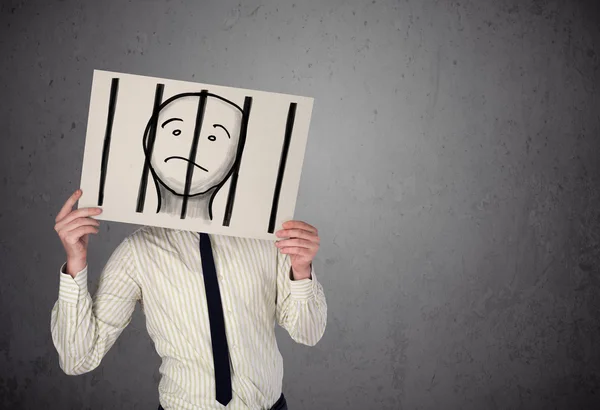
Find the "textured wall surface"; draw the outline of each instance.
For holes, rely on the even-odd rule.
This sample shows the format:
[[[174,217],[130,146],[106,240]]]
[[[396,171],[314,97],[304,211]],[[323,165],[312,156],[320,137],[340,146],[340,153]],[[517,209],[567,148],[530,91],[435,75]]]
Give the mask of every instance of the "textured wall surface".
[[[80,376],[66,376],[60,369],[50,335],[50,311],[58,295],[58,269],[65,255],[53,228],[55,214],[79,182],[93,68],[314,96],[315,106],[296,214],[319,227],[323,241],[316,265],[329,302],[328,330],[314,348],[295,344],[284,331],[277,331],[285,365],[284,391],[293,409],[600,409],[600,8],[597,1],[491,0],[438,1],[420,0],[251,1],[109,0],[96,1],[2,0],[0,7],[0,156],[1,197],[0,209],[0,409],[156,409],[159,359],[147,334],[141,309],[96,371]],[[95,291],[100,270],[115,246],[136,226],[106,222],[90,244],[90,290]]]

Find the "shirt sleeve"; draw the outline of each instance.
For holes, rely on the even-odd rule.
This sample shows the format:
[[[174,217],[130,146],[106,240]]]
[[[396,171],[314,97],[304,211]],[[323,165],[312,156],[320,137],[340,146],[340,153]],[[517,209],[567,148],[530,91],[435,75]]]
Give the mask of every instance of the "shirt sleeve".
[[[54,345],[58,352],[60,368],[68,375],[77,375],[86,373],[96,368],[124,329],[131,321],[136,302],[141,299],[141,289],[136,279],[136,271],[129,241],[125,239],[115,250],[109,259],[100,276],[97,291],[93,300],[88,291],[88,267],[77,273],[75,279],[65,272],[65,264],[60,268],[58,298],[51,312],[51,333]]]
[[[327,318],[327,307],[326,300],[322,286],[318,281],[314,271],[314,267],[311,267],[311,278],[299,280],[292,280],[290,256],[280,253],[277,248],[277,303],[276,314],[279,325],[287,330],[294,341],[310,346],[314,346],[324,334]]]

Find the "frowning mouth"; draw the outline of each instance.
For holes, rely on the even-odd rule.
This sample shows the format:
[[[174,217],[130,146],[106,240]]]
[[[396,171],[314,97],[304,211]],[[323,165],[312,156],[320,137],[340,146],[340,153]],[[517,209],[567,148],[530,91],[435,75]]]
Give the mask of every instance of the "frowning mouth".
[[[179,156],[171,156],[164,159],[165,164],[168,161],[172,159],[177,159],[185,161],[192,164],[197,167],[206,172],[210,172],[207,169],[193,162],[186,158]]]

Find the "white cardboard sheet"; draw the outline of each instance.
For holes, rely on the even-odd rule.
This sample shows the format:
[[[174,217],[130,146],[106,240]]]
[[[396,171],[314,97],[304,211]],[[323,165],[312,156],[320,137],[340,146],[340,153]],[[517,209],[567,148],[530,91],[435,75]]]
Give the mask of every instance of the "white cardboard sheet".
[[[274,233],[284,221],[293,219],[313,103],[313,98],[113,72],[94,70],[81,180],[83,194],[78,207],[100,206],[104,211],[97,219],[261,239],[275,239]]]

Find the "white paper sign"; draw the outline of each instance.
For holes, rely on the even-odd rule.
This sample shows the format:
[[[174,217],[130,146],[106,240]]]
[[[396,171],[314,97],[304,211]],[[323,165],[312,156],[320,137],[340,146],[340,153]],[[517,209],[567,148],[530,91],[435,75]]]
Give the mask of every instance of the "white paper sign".
[[[78,207],[101,207],[103,212],[98,219],[260,239],[275,239],[274,233],[285,221],[293,218],[313,103],[313,98],[112,72],[94,70],[81,181],[83,194]]]

